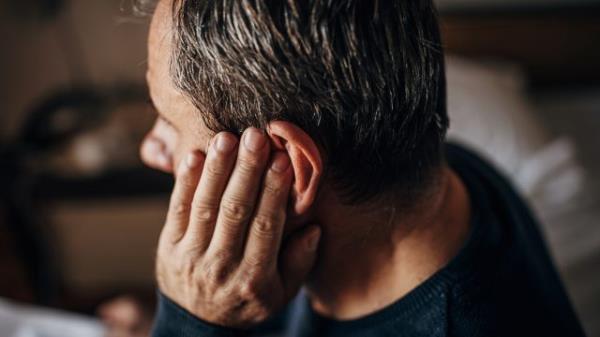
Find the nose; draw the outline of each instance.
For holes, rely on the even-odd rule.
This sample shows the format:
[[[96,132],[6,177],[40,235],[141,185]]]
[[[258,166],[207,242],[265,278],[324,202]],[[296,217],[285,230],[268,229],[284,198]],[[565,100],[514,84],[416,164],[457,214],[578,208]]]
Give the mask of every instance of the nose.
[[[173,163],[172,155],[168,149],[167,145],[159,138],[155,136],[151,131],[143,140],[140,147],[140,156],[143,162],[149,167],[168,173],[173,173]]]

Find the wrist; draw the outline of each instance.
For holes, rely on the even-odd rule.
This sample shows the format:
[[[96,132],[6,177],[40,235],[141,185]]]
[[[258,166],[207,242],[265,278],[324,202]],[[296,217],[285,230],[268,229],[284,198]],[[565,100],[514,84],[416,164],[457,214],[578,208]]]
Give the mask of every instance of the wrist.
[[[158,302],[157,311],[152,330],[152,337],[174,336],[181,337],[232,337],[247,336],[249,331],[221,326],[206,321],[194,315],[166,296],[159,290],[157,293]]]

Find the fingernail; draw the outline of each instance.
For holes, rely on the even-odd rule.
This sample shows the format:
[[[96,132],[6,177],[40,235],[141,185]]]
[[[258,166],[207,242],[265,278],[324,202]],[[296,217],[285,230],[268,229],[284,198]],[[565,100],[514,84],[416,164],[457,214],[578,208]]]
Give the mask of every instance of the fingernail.
[[[189,168],[196,168],[200,163],[200,158],[198,154],[194,152],[192,152],[188,154],[186,159],[186,163]]]
[[[277,152],[279,153],[276,153],[271,167],[273,171],[280,173],[284,172],[290,165],[290,161],[288,156],[281,152]]]
[[[236,142],[232,137],[232,136],[222,133],[217,136],[217,139],[215,143],[215,146],[218,151],[223,153],[227,153],[231,151],[235,146]]]
[[[317,228],[316,230],[313,230],[313,233],[311,233],[308,239],[307,244],[307,249],[310,251],[314,251],[317,249],[321,234],[321,230]]]
[[[255,152],[263,148],[266,143],[266,138],[262,132],[255,128],[249,128],[244,135],[244,144],[249,151]]]

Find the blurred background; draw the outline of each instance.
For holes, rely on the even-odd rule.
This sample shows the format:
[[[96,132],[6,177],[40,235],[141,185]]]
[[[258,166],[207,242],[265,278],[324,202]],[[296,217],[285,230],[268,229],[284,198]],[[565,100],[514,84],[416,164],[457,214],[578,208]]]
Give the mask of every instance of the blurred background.
[[[59,336],[102,336],[105,328],[96,317],[116,295],[129,294],[118,306],[125,316],[151,314],[154,293],[153,270],[155,244],[164,218],[172,178],[142,167],[136,148],[154,117],[148,106],[145,85],[147,19],[133,17],[129,1],[117,0],[72,1],[64,0],[3,0],[0,4],[0,116],[0,320],[0,336],[43,336],[37,332],[68,326]],[[577,312],[589,336],[600,336],[600,153],[600,0],[438,0],[447,59],[449,110],[452,121],[450,139],[475,148],[510,176],[543,221],[542,229]]]

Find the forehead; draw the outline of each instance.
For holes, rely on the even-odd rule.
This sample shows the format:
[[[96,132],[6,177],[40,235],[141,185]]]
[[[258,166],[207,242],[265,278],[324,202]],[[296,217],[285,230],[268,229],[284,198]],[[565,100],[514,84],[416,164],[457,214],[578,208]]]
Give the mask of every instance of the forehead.
[[[183,137],[192,137],[200,139],[204,139],[206,131],[197,109],[192,102],[175,84],[172,77],[170,64],[172,49],[172,23],[171,0],[159,2],[151,21],[148,39],[148,67],[146,77],[150,95],[156,109],[160,115],[178,129]]]
[[[170,74],[171,42],[171,31],[172,27],[171,8],[170,1],[160,1],[157,5],[150,27],[148,41],[148,67],[146,77],[151,96],[157,109],[164,115],[168,115],[181,114],[186,111],[193,111],[191,105],[182,93],[176,87]]]
[[[148,38],[148,76],[152,77],[151,75],[163,77],[168,74],[169,68],[169,60],[171,49],[171,37],[172,22],[170,14],[170,1],[159,1],[157,5],[151,21]]]

